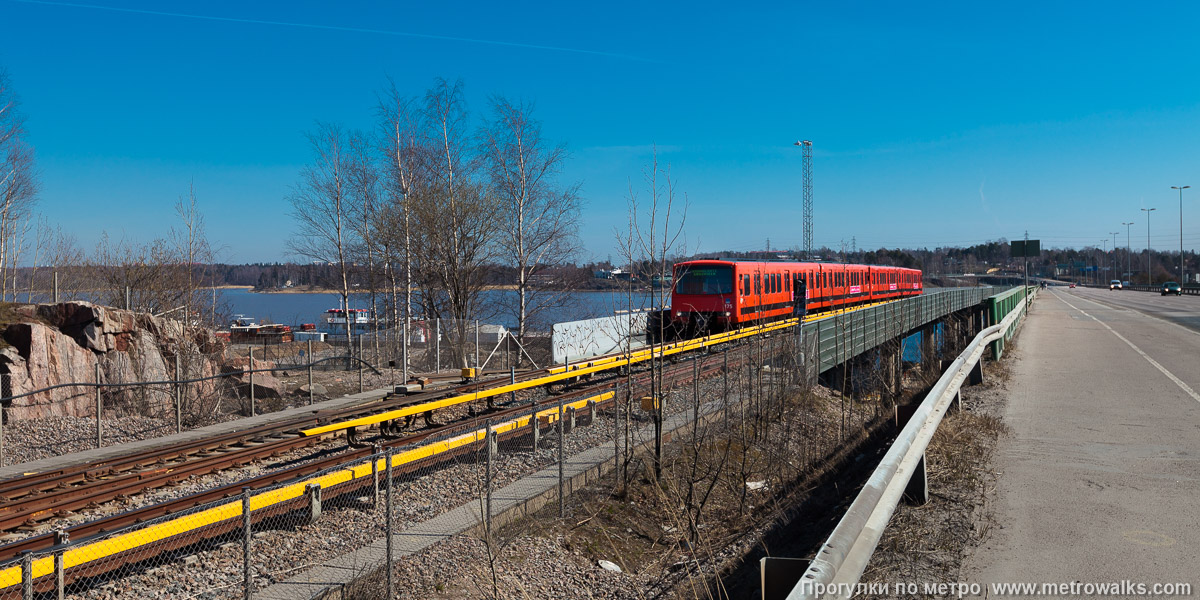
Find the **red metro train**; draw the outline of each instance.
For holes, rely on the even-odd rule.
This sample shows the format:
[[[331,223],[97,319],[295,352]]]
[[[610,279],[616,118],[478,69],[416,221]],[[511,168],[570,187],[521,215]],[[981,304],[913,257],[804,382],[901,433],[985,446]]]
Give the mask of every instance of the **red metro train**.
[[[850,264],[713,260],[697,260],[675,264],[670,312],[674,327],[689,336],[700,333],[715,333],[775,319],[895,298],[922,294],[922,272],[916,269]]]

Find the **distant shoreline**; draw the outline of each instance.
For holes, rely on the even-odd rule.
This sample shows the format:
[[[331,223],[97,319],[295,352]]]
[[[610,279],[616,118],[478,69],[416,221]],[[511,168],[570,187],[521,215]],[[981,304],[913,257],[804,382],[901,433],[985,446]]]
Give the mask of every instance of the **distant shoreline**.
[[[263,294],[325,294],[337,295],[342,292],[337,289],[308,286],[301,286],[286,288],[276,288],[258,289],[253,286],[221,286],[232,289],[247,289],[250,293]],[[625,289],[614,287],[595,288],[583,287],[563,290],[567,292],[607,292],[624,293]],[[484,286],[483,290],[494,291],[500,290],[507,291],[515,291],[518,287],[512,284]],[[359,288],[350,290],[350,295],[357,295],[370,294],[370,291]],[[634,293],[639,293],[651,291],[648,286],[642,287],[634,288]],[[390,288],[382,288],[376,291],[382,295],[390,294]]]

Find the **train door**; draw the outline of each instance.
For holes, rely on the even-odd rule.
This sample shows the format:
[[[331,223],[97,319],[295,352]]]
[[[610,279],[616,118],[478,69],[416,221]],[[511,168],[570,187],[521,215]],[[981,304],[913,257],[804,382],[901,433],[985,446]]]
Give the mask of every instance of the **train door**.
[[[807,287],[803,273],[795,273],[793,276],[792,286],[793,298],[793,315],[798,318],[802,318],[806,313],[806,291]]]
[[[763,297],[763,275],[761,270],[756,270],[754,276],[754,286],[756,309],[754,313],[756,321],[761,318],[761,312],[764,306]]]

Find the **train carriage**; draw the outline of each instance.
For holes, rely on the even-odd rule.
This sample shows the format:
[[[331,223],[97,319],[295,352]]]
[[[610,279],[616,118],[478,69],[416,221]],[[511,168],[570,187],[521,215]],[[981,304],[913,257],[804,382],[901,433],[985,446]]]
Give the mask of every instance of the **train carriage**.
[[[697,260],[675,264],[670,317],[675,327],[687,336],[721,331],[809,312],[821,312],[859,304],[921,294],[923,288],[920,270],[885,266],[821,263],[733,261],[729,260]]]

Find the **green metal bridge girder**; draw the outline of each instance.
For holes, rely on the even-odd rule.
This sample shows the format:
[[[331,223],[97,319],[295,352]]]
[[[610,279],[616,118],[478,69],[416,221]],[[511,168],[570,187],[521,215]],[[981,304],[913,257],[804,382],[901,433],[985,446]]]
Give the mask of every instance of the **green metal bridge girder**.
[[[971,287],[930,291],[918,296],[835,315],[804,325],[802,334],[805,359],[809,372],[822,373],[890,340],[906,336],[953,313],[973,307],[990,308],[990,304],[985,304],[990,298],[1012,293],[1012,291],[997,294],[999,287]]]

